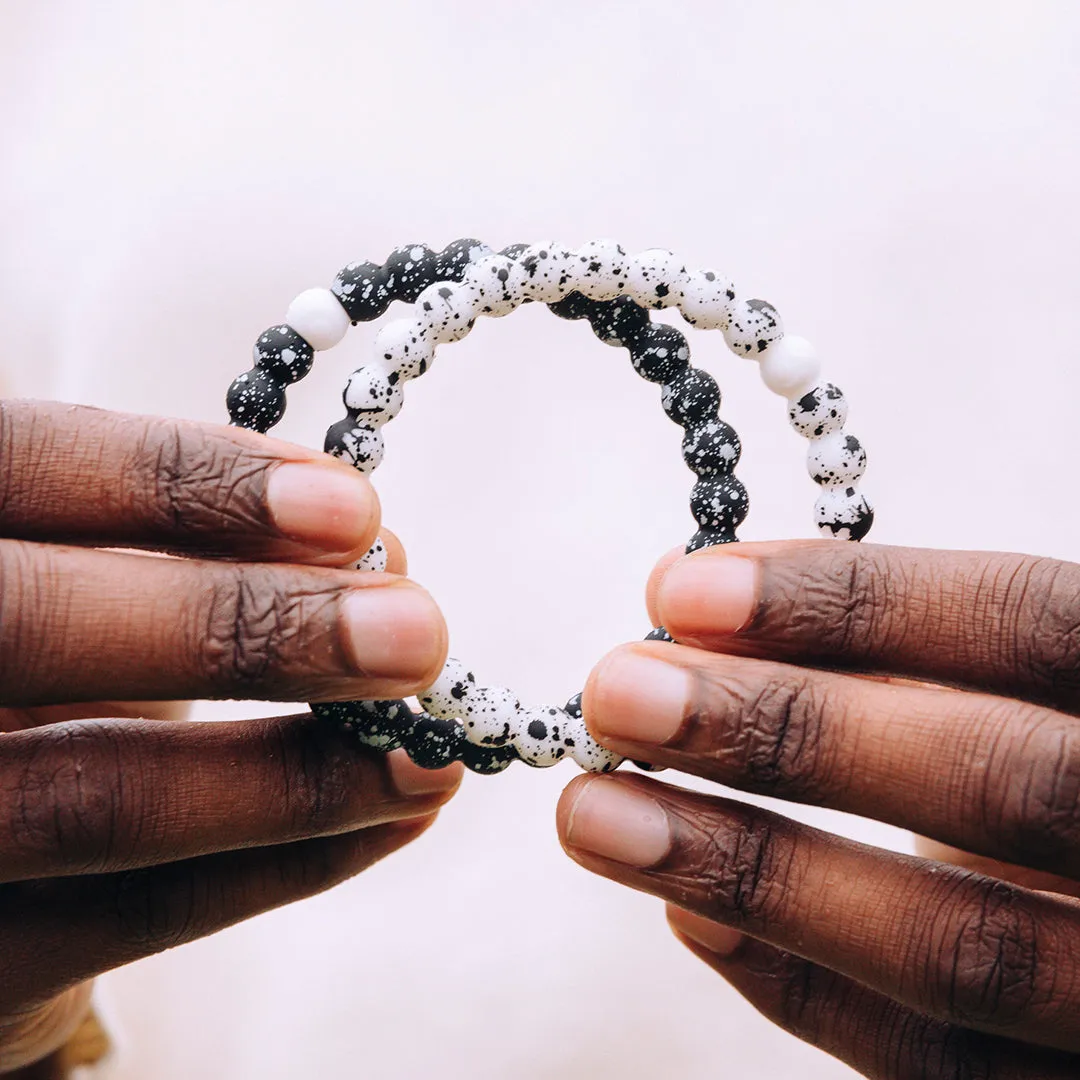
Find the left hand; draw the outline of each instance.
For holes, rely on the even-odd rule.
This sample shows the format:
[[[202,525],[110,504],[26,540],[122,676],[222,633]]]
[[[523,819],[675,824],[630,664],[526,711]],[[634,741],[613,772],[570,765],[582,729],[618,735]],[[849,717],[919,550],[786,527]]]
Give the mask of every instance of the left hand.
[[[678,937],[772,1020],[874,1079],[907,1080],[968,1076],[1036,1080],[1080,1077],[1080,880],[1080,566],[1024,556],[911,550],[817,541],[712,549],[661,564],[650,585],[651,612],[681,644],[642,643],[617,649],[594,670],[584,696],[585,719],[594,736],[621,753],[754,792],[879,819],[934,839],[939,860],[902,855],[855,843],[736,801],[697,794],[642,776],[579,777],[568,786],[559,806],[559,832],[568,851],[582,866],[670,901],[669,919]]]

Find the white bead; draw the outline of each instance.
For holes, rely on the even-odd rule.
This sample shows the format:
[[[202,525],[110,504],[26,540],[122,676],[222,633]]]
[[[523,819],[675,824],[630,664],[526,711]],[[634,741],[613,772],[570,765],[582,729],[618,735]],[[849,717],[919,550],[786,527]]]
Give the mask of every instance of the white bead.
[[[551,706],[524,708],[518,715],[517,724],[512,736],[512,743],[520,758],[531,766],[543,768],[553,766],[566,755],[567,749],[563,744],[563,737],[571,718],[562,710]]]
[[[568,722],[563,733],[563,740],[568,750],[569,756],[583,769],[593,772],[610,772],[617,768],[626,759],[597,743],[589,733],[582,718],[568,717]]]
[[[574,255],[565,245],[554,242],[542,242],[528,246],[517,258],[525,273],[524,290],[527,297],[539,303],[553,303],[563,298],[570,291],[568,284]]]
[[[347,409],[358,414],[357,422],[375,430],[397,416],[403,405],[403,383],[396,372],[387,372],[380,366],[369,364],[356,369],[350,377],[343,395],[343,400]]]
[[[470,696],[477,689],[474,675],[460,661],[449,657],[436,681],[428,688],[417,695],[419,706],[431,715],[444,719],[459,719],[465,715]]]
[[[679,305],[690,277],[683,261],[670,250],[656,248],[630,256],[626,270],[626,293],[642,306],[656,309]]]
[[[300,293],[290,304],[285,317],[286,323],[311,345],[317,351],[329,349],[342,340],[350,325],[349,316],[334,293],[325,288],[313,288]]]
[[[587,242],[572,253],[574,269],[572,278],[576,291],[593,300],[607,301],[617,298],[626,288],[626,270],[628,259],[626,253],[620,245],[613,240],[600,239]]]
[[[815,502],[815,518],[819,531],[826,537],[839,540],[860,539],[870,527],[873,512],[868,500],[854,487],[841,488],[826,488]]]
[[[789,401],[789,419],[794,430],[805,438],[813,439],[841,430],[845,425],[848,414],[848,404],[842,392],[832,383],[819,383],[799,396]]]
[[[389,372],[396,371],[400,378],[406,380],[419,376],[429,369],[435,357],[434,341],[425,333],[425,324],[418,319],[399,319],[385,325],[376,334],[373,345],[373,352],[380,365]]]
[[[683,294],[679,307],[684,319],[691,325],[702,330],[726,330],[730,323],[733,303],[735,299],[735,290],[730,280],[712,270],[690,272],[683,288]]]
[[[783,337],[783,325],[778,312],[770,303],[759,299],[737,300],[732,304],[729,324],[724,330],[724,336],[729,348],[738,355],[756,358],[773,342]]]
[[[865,451],[856,437],[840,431],[811,441],[808,448],[807,465],[811,478],[822,487],[848,487],[858,482],[865,472],[867,460]]]
[[[381,431],[358,424],[339,438],[339,445],[328,451],[331,455],[350,464],[367,476],[379,467],[384,457],[385,447]]]
[[[462,719],[467,739],[476,745],[501,746],[506,744],[517,726],[520,713],[520,704],[515,694],[507,688],[498,686],[485,686],[470,691]]]
[[[760,369],[762,380],[771,391],[789,400],[797,398],[814,386],[820,376],[821,366],[816,351],[810,342],[804,338],[787,334],[770,345],[760,357]]]
[[[381,538],[376,538],[375,542],[365,555],[355,564],[355,570],[381,572],[386,570],[388,554],[385,546]]]
[[[434,344],[452,343],[462,339],[471,331],[481,300],[479,292],[475,287],[462,283],[443,282],[431,285],[419,295],[416,305],[417,319],[426,329],[426,334]]]
[[[465,271],[463,281],[477,289],[481,298],[478,313],[491,317],[503,317],[518,307],[525,300],[525,271],[517,260],[498,254],[491,254],[469,264]]]

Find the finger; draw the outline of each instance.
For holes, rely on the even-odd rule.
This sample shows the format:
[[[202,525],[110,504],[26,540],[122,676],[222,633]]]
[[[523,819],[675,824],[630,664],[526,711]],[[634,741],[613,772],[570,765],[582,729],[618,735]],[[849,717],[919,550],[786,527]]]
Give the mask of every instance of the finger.
[[[662,625],[657,603],[657,598],[661,583],[668,570],[685,556],[685,549],[682,545],[670,550],[660,559],[651,572],[646,586],[646,604],[651,625],[655,627]]]
[[[135,416],[49,402],[9,401],[0,403],[0,536],[104,546],[149,547],[268,560],[313,561],[334,553],[366,552],[378,530],[380,513],[376,493],[362,474],[329,456],[239,429],[176,420]]]
[[[412,582],[391,575],[279,564],[147,558],[137,555],[0,540],[0,693],[6,704],[19,706],[92,700],[230,697],[275,700],[383,699],[401,697],[431,683],[445,660],[447,629],[430,595]]]
[[[408,571],[407,557],[405,549],[397,535],[384,526],[380,530],[380,536],[387,550],[387,572],[407,577]]]
[[[121,720],[77,722],[0,737],[0,880],[9,881],[77,874],[102,873],[181,860],[209,853],[282,843],[341,832],[432,812],[452,795],[461,780],[461,765],[430,771],[413,764],[403,752],[386,755],[363,748],[349,732],[309,716],[208,724]]]
[[[913,1009],[950,1023],[1069,1051],[1080,1049],[1080,980],[1075,947],[1080,937],[1080,904],[908,856],[881,851],[802,826],[764,810],[669,787],[642,777],[595,777],[571,783],[559,804],[560,833],[568,852],[585,867],[831,968]]]
[[[764,660],[709,653],[683,646],[645,642],[622,647],[609,654],[590,675],[581,706],[593,736],[622,755],[699,775],[743,790],[838,809],[894,824],[967,850],[1080,879],[1080,727],[1074,717],[1018,701],[915,684],[879,681]]]
[[[20,1010],[9,1016],[0,1018],[0,1073],[5,1074],[40,1061],[66,1044],[85,1019],[90,1008],[92,983],[86,982],[75,986],[33,1009]]]
[[[764,1016],[790,1033],[851,1066],[870,1080],[955,1080],[959,1077],[992,1077],[996,1080],[1067,1080],[1079,1074],[1080,1062],[1076,1057],[961,1028],[921,1015],[831,970],[751,938],[743,938],[724,927],[674,907],[668,907],[669,922],[681,942],[719,973]]]
[[[924,837],[916,836],[914,846],[917,854],[932,860],[960,867],[988,876],[1012,882],[1029,889],[1052,892],[1080,899],[1080,881],[1044,871],[1036,870],[991,857],[973,853]]]
[[[72,878],[5,887],[0,894],[0,1015],[43,1002],[83,980],[128,963],[201,938],[263,912],[318,893],[348,879],[415,838],[432,823],[434,815],[292,844],[216,855],[126,873]]]
[[[829,666],[873,670],[955,684],[1052,704],[1073,712],[1080,708],[1080,566],[1019,555],[895,548],[827,541],[751,544],[703,550],[670,566],[658,588],[656,603],[661,621],[678,641],[704,648]]]

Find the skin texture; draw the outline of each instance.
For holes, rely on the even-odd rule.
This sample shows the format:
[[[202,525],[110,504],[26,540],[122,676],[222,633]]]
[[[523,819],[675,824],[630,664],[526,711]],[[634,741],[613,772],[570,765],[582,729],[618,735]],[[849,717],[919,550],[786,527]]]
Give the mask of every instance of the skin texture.
[[[380,525],[378,500],[364,477],[323,455],[236,429],[121,415],[52,403],[0,402],[0,1073],[43,1060],[69,1037],[86,1015],[91,977],[101,972],[206,935],[263,911],[319,892],[361,871],[422,833],[460,781],[461,767],[426,773],[400,754],[375,755],[308,715],[215,724],[188,724],[177,701],[206,696],[292,700],[402,696],[425,686],[445,661],[446,626],[428,594],[406,579],[402,546]],[[390,573],[361,575],[344,568],[365,552],[378,532],[388,544]]]
[[[1080,566],[1018,555],[900,549],[827,542],[742,545],[663,559],[647,587],[650,613],[677,643],[637,643],[610,653],[592,673],[582,704],[592,734],[615,751],[751,792],[872,817],[922,834],[916,858],[844,840],[739,801],[696,793],[645,776],[578,777],[566,789],[557,812],[561,838],[569,854],[588,869],[665,899],[675,935],[775,1023],[878,1080],[970,1077],[1053,1080],[1080,1075],[1080,649]]]

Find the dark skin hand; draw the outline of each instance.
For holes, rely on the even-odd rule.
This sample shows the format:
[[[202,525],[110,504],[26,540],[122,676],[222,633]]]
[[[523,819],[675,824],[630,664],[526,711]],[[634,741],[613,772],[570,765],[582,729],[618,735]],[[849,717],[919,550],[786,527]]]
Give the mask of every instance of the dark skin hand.
[[[641,776],[579,777],[564,792],[557,818],[568,854],[592,871],[665,899],[675,934],[771,1020],[875,1080],[1057,1080],[1080,1074],[1080,807],[1080,566],[1026,556],[888,548],[828,542],[741,545],[663,561],[649,585],[650,610],[680,644],[640,643],[614,651],[593,671],[584,698],[585,719],[595,736],[621,753],[752,792],[875,818],[928,837],[916,858],[855,843],[729,798],[711,797]]]
[[[380,529],[378,501],[364,477],[326,456],[236,429],[123,415],[50,403],[0,403],[0,1073],[40,1060],[65,1041],[85,1013],[93,975],[208,934],[276,906],[316,893],[361,871],[422,833],[460,781],[460,767],[427,773],[400,754],[374,754],[308,715],[211,724],[152,718],[178,714],[169,706],[132,704],[208,697],[287,700],[399,697],[429,684],[446,658],[446,627],[430,596],[404,577],[404,552],[384,530],[395,573],[361,575],[342,568],[365,552]]]

